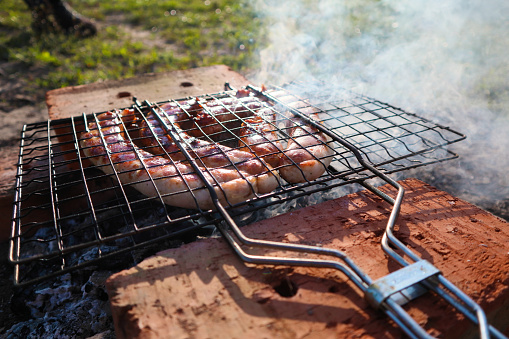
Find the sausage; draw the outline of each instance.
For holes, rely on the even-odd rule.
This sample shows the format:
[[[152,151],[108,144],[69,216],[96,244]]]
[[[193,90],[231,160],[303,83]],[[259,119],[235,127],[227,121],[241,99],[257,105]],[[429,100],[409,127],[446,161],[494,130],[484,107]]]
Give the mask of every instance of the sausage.
[[[256,116],[244,120],[242,127],[239,135],[241,139],[240,144],[242,150],[253,152],[260,157],[270,165],[275,168],[280,165],[280,159],[282,155],[283,146],[273,124],[274,120],[274,113],[270,108],[265,108],[259,111],[258,111]]]
[[[163,120],[173,126],[180,142],[200,168],[206,180],[213,188],[222,204],[238,204],[254,197],[259,193],[263,194],[273,191],[279,184],[278,171],[287,182],[294,183],[313,180],[322,175],[332,159],[332,149],[326,145],[327,138],[316,129],[297,120],[286,123],[291,137],[285,150],[274,127],[274,112],[252,97],[245,95],[239,98],[227,98],[209,102],[200,102],[194,99],[179,103],[173,102],[163,105]],[[156,196],[159,192],[167,205],[193,209],[211,209],[215,207],[205,184],[175,143],[160,125],[160,121],[150,112],[141,123],[139,131],[144,148],[140,148],[127,138],[122,121],[128,119],[125,111],[104,113],[97,116],[97,122],[88,123],[88,131],[81,134],[80,144],[86,157],[95,165],[106,173],[117,173],[122,184],[132,186],[146,196]],[[224,133],[224,127],[234,123],[238,126],[237,133],[240,146],[236,149],[198,138],[179,127],[193,125],[197,135],[206,135],[205,132]],[[214,125],[221,126],[222,131],[207,129],[208,125],[200,125],[200,115],[219,114]],[[159,145],[165,150],[163,155]]]
[[[203,109],[190,109],[188,113],[194,117],[194,122],[198,127],[193,135],[199,137],[205,136],[217,140],[226,140],[226,133],[231,139],[231,134],[224,132],[225,128],[236,132],[240,138],[239,146],[242,151],[251,152],[257,155],[278,171],[287,182],[296,183],[311,181],[321,176],[332,161],[333,150],[325,144],[328,140],[324,134],[296,118],[287,120],[287,126],[289,138],[286,149],[284,149],[274,126],[274,112],[255,97],[251,96],[249,91],[238,90],[235,98],[229,97],[209,101],[205,101],[200,104]],[[299,109],[310,116],[314,116],[316,110],[303,101],[294,101],[292,96],[290,106]],[[173,110],[164,109],[170,114],[175,114]],[[242,122],[241,128],[238,126]]]
[[[256,111],[262,107],[262,103],[252,96],[251,97],[233,98],[227,98],[209,101],[203,104],[204,110],[195,116],[195,124],[200,127],[200,131],[206,136],[217,142],[222,142],[230,140],[231,134],[223,131],[228,130],[238,132],[242,124],[242,119],[254,116]],[[234,144],[238,141],[234,139]]]
[[[152,154],[140,148],[126,138],[119,112],[107,112],[97,116],[98,124],[92,121],[88,125],[88,131],[83,132],[80,136],[80,145],[85,156],[96,166],[107,174],[117,173],[120,181],[123,185],[130,185],[146,196],[156,196],[158,191],[166,204],[179,207],[194,209],[213,209],[215,206],[205,185],[188,161],[177,161]],[[259,186],[266,190],[266,185],[271,182],[274,190],[277,182],[272,172],[253,175],[235,169],[221,168],[207,168],[203,173],[207,182],[211,184],[221,203],[237,204],[254,197],[259,191]],[[271,181],[266,178],[271,177]]]
[[[333,150],[327,144],[327,137],[316,128],[304,123],[299,119],[294,119],[286,121],[286,126],[289,130],[290,139],[284,152],[284,156],[281,155],[278,169],[282,178],[291,183],[297,183],[315,180],[323,174],[332,161]]]
[[[162,109],[157,109],[162,120],[169,126],[171,125],[175,133],[180,139],[181,144],[192,157],[197,160],[197,165],[208,168],[228,168],[235,169],[250,175],[254,175],[258,176],[258,193],[269,193],[277,187],[277,181],[278,177],[277,172],[273,170],[271,166],[251,152],[247,152],[193,137],[184,132],[179,126],[179,121],[180,115],[170,110],[166,114],[161,111],[165,109],[163,105]],[[140,124],[140,133],[144,144],[152,149],[161,145],[171,158],[175,161],[183,161],[185,157],[175,142],[168,134],[157,117],[151,111]]]

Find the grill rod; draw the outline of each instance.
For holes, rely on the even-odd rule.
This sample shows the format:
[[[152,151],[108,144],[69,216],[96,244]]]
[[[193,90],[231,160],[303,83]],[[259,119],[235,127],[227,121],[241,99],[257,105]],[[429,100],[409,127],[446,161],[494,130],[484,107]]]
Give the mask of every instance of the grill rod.
[[[239,257],[246,262],[257,264],[301,266],[324,268],[333,268],[343,272],[364,293],[366,298],[370,299],[370,293],[379,291],[374,285],[372,279],[368,276],[343,253],[336,250],[323,248],[316,246],[283,243],[250,238],[245,236],[220,201],[212,185],[205,177],[200,167],[182,144],[186,141],[178,136],[177,130],[172,121],[162,109],[160,113],[149,101],[144,102],[158,120],[165,131],[174,141],[205,185],[217,210],[223,218],[224,223],[215,223],[219,230]],[[388,202],[393,206],[382,241],[383,250],[404,267],[418,263],[425,262],[410,251],[393,235],[392,231],[399,213],[404,191],[402,186],[388,177],[364,160],[358,149],[329,131],[318,123],[294,109],[287,107],[291,112],[344,146],[351,151],[362,165],[398,190],[398,194],[394,199],[362,180],[359,183]],[[438,294],[442,296],[468,317],[472,321],[479,325],[481,338],[489,338],[489,332],[500,338],[505,338],[502,334],[488,324],[483,310],[474,302],[444,278],[437,271],[432,273],[450,290],[455,292],[455,296],[473,309],[476,315],[471,314],[464,306],[455,301],[452,296],[447,296],[446,292],[427,281],[428,276],[414,283],[423,283]],[[430,338],[427,333],[397,302],[392,295],[387,295],[375,305],[382,310],[412,338]],[[345,264],[336,260],[314,259],[307,259],[295,257],[284,258],[262,255],[252,255],[245,252],[241,247],[237,240],[246,246],[290,251],[303,252],[335,257],[342,260]],[[403,258],[389,247],[389,242],[394,245],[415,261],[414,264],[407,263]],[[275,102],[281,104],[277,99],[259,91],[253,87],[247,86],[250,90]],[[409,285],[401,288],[399,292],[413,286]],[[165,115],[170,125],[162,118],[161,113]]]

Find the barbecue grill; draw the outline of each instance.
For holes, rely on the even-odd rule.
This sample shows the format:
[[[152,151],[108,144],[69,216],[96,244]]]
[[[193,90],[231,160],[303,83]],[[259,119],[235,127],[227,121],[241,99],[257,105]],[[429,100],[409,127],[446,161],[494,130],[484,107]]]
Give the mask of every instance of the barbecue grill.
[[[324,133],[331,140],[326,144],[333,152],[333,160],[318,179],[290,184],[281,179],[276,190],[263,194],[255,193],[253,198],[239,203],[220,203],[210,184],[206,184],[216,208],[208,210],[174,208],[163,203],[163,195],[159,192],[153,196],[144,196],[128,185],[122,184],[117,173],[107,174],[91,166],[80,145],[81,135],[103,112],[27,125],[22,129],[17,175],[12,228],[10,258],[15,267],[14,282],[18,285],[26,285],[89,265],[193,231],[217,228],[244,261],[265,264],[297,265],[335,268],[342,272],[357,285],[374,307],[383,310],[411,337],[427,337],[426,332],[416,324],[400,305],[431,289],[454,306],[479,327],[482,335],[504,336],[488,325],[483,312],[472,300],[444,278],[437,269],[411,252],[392,233],[404,193],[402,187],[387,174],[452,159],[458,156],[446,147],[465,138],[463,134],[377,100],[342,89],[330,88],[323,90],[324,85],[298,82],[281,86],[270,86],[263,91],[252,86],[247,87],[265,108],[272,111],[273,120],[268,122],[283,142],[291,138],[288,127],[296,118]],[[361,185],[378,195],[393,207],[382,243],[383,250],[404,268],[374,282],[359,269],[352,260],[340,252],[312,246],[279,243],[248,238],[243,235],[239,226],[286,211],[291,204],[309,204],[332,198],[344,188],[349,189],[355,185]],[[160,108],[166,104],[181,106],[182,102],[193,99],[221,104],[227,98],[235,99],[236,91],[226,84],[224,91],[192,98],[173,99],[154,103],[135,99],[133,105],[125,108],[146,119],[148,113],[155,114],[172,140],[180,140],[173,125],[166,123]],[[217,135],[204,135],[211,140],[217,140],[231,147],[239,147],[239,123],[228,123],[212,115],[212,124],[222,127]],[[305,259],[297,255],[284,258],[250,254],[253,246],[317,254],[330,259]],[[376,188],[372,181],[387,182],[399,191],[394,199]],[[204,174],[182,144],[177,143],[200,177]],[[140,143],[135,125],[127,134],[129,142]],[[309,111],[318,116],[318,121],[308,116]],[[239,111],[249,113],[250,107],[244,106]],[[239,109],[228,114],[238,115]],[[316,92],[309,88],[322,88]],[[240,114],[235,120],[242,121]]]

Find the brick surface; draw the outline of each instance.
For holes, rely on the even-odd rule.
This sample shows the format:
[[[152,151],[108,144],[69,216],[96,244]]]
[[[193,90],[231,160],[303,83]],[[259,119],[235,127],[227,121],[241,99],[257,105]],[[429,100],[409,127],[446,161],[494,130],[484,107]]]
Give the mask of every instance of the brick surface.
[[[83,113],[100,112],[117,108],[130,107],[133,103],[132,97],[136,97],[139,100],[160,101],[171,99],[177,99],[195,95],[202,95],[208,93],[215,93],[223,91],[225,82],[229,82],[233,87],[238,88],[249,83],[243,76],[224,65],[205,67],[168,72],[147,74],[121,80],[100,82],[88,85],[69,87],[49,91],[46,96],[46,100],[48,107],[48,112],[51,119],[65,118]]]
[[[107,285],[118,338],[342,338],[356,337],[395,338],[403,337],[402,332],[383,314],[370,308],[357,289],[342,273],[328,269],[245,265],[221,238],[202,240],[162,252],[132,268],[118,273],[109,278]],[[509,230],[508,223],[470,204],[415,179],[402,181],[406,193],[395,233],[407,246],[441,270],[444,276],[478,302],[485,310],[492,324],[503,331],[507,331],[509,315]],[[372,278],[377,279],[400,267],[384,255],[380,243],[390,210],[388,204],[372,193],[364,191],[252,224],[241,229],[248,235],[256,238],[308,244],[318,244],[343,251]],[[465,320],[442,301],[429,294],[404,307],[430,334],[443,337],[460,337],[476,332]],[[394,189],[383,186],[384,190],[394,195]]]

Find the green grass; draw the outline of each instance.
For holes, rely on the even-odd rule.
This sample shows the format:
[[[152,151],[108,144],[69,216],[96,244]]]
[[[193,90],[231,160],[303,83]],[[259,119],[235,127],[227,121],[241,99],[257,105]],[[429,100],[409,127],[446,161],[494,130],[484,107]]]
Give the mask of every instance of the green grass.
[[[218,0],[158,1],[136,0],[122,0],[112,1],[92,0],[72,1],[71,3],[79,13],[95,20],[99,25],[99,35],[81,40],[71,35],[57,34],[47,34],[37,37],[31,30],[31,14],[21,0],[0,0],[0,62],[14,64],[14,69],[9,72],[9,78],[23,81],[23,95],[42,99],[46,91],[55,88],[84,84],[104,80],[125,78],[148,72],[158,72],[219,64],[225,64],[245,74],[260,67],[259,56],[256,52],[267,45],[265,29],[280,19],[271,10],[259,17],[251,6],[252,1]],[[346,2],[343,16],[332,22],[335,26],[329,27],[331,21],[310,20],[299,20],[296,25],[304,33],[308,28],[328,32],[336,30],[348,40],[354,56],[350,57],[339,44],[343,41],[334,35],[327,36],[328,44],[336,48],[337,63],[355,61],[363,48],[363,41],[358,32],[377,29],[386,30],[387,22],[378,20],[370,20],[371,9],[385,9],[374,0],[362,0],[360,4],[352,0]],[[322,52],[319,48],[309,51],[308,61],[310,68],[321,69],[322,65],[313,65],[313,60],[319,59]],[[317,11],[315,2],[305,0],[301,11],[305,13]],[[0,99],[4,102],[13,96],[5,92],[0,94]],[[286,58],[281,58],[281,67],[285,68]],[[291,8],[286,8],[285,12],[293,13]],[[390,10],[384,16],[390,19]]]
[[[41,98],[47,90],[67,86],[85,84],[101,80],[125,78],[148,72],[157,72],[218,64],[226,64],[239,72],[258,66],[253,52],[259,43],[260,22],[248,4],[231,0],[153,1],[125,0],[107,2],[96,0],[73,1],[73,6],[80,13],[95,20],[100,26],[97,36],[84,39],[59,33],[50,33],[37,37],[31,30],[31,13],[20,0],[3,0],[0,9],[0,62],[16,65],[7,76],[24,81],[24,94]]]

